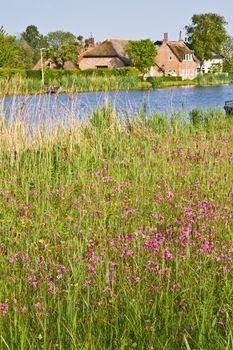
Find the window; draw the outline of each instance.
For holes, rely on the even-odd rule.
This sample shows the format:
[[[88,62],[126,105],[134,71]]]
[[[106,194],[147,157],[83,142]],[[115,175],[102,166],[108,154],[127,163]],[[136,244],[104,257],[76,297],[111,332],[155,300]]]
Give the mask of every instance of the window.
[[[99,69],[108,68],[108,66],[106,65],[97,65],[96,68]]]
[[[192,61],[192,54],[185,54],[184,57],[184,61]]]
[[[171,54],[169,57],[169,61],[172,61],[173,60],[173,56]]]

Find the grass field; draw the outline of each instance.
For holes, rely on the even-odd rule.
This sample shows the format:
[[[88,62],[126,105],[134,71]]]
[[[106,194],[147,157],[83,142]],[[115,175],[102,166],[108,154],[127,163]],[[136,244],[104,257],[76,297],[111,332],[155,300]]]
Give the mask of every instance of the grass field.
[[[92,113],[88,121],[81,124],[75,121],[69,128],[55,123],[51,129],[43,127],[33,131],[18,119],[13,125],[1,120],[0,139],[0,230],[0,349],[25,350],[29,349],[140,350],[214,350],[231,350],[233,346],[233,311],[232,307],[233,285],[232,271],[233,205],[233,135],[232,118],[217,110],[204,112],[197,110],[190,112],[190,121],[186,121],[178,114],[171,117],[152,115],[148,120],[142,114],[127,120],[119,120],[111,107],[107,106]]]

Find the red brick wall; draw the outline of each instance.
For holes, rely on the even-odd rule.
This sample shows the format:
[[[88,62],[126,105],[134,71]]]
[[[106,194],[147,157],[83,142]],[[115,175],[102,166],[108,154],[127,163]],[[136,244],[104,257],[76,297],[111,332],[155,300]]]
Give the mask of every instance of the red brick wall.
[[[158,53],[155,60],[156,64],[151,70],[151,74],[155,76],[163,76],[164,74],[159,68],[160,67],[164,69],[165,70],[165,75],[180,76],[182,76],[184,80],[185,79],[191,79],[195,78],[197,65],[195,61],[194,60],[190,61],[186,61],[180,62],[168,46],[165,40],[158,50]]]

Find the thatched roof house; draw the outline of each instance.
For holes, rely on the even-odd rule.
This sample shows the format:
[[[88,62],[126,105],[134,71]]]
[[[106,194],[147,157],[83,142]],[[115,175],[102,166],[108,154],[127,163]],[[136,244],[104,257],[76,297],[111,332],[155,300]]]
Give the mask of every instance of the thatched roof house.
[[[78,60],[78,65],[81,70],[101,68],[112,68],[114,69],[125,66],[129,66],[131,63],[128,57],[124,51],[125,46],[128,44],[128,40],[115,40],[109,39],[96,46],[90,48],[85,51],[79,55]]]
[[[78,67],[76,63],[71,61],[65,61],[63,67],[63,69],[67,70],[72,69],[77,69]]]
[[[43,61],[43,67],[46,68],[56,69],[60,68],[57,63],[55,63],[52,59],[48,59],[48,60]],[[41,70],[42,66],[41,65],[41,60],[40,58],[33,68],[33,70]]]
[[[77,69],[78,67],[78,66],[75,62],[69,61],[65,61],[63,65],[62,62],[59,65],[58,63],[53,61],[52,59],[49,59],[43,62],[43,66],[44,68],[57,69],[63,69],[67,70],[72,69]],[[33,70],[41,70],[41,60],[39,60],[33,68]]]

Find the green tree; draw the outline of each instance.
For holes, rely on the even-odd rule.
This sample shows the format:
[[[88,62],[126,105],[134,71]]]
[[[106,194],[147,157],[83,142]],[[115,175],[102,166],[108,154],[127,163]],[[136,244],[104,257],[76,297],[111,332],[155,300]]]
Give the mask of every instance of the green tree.
[[[20,38],[21,42],[25,42],[32,48],[33,56],[32,61],[33,59],[33,63],[36,63],[40,57],[40,48],[48,46],[46,37],[43,36],[39,31],[36,25],[30,25],[28,26],[27,26],[25,31],[22,33]]]
[[[64,45],[59,49],[53,48],[49,49],[46,56],[47,58],[51,58],[60,68],[63,68],[64,63],[67,61],[75,61],[78,55],[78,48],[77,43],[68,43]]]
[[[228,36],[226,41],[223,45],[222,50],[223,56],[224,56],[223,69],[225,72],[229,72],[232,73],[233,71],[233,38],[232,36]]]
[[[53,32],[49,32],[47,36],[48,48],[51,49],[55,49],[59,50],[63,48],[62,47],[66,45],[75,43],[77,40],[76,36],[73,34],[69,32],[60,31],[57,31]]]
[[[131,41],[126,45],[125,49],[125,53],[129,56],[130,60],[132,63],[132,65],[139,69],[143,74],[147,73],[151,67],[152,66],[154,65],[157,52],[156,48],[152,41],[149,38],[145,40]]]
[[[227,40],[227,35],[225,27],[227,23],[224,17],[219,15],[215,13],[208,13],[204,14],[196,14],[192,16],[192,23],[185,27],[188,38],[191,45],[195,52],[196,57],[200,60],[202,66],[204,60],[212,59],[213,55],[213,51],[218,54],[220,54],[223,43]]]
[[[33,67],[34,61],[33,62],[34,55],[33,50],[31,47],[24,39],[20,38],[17,42],[21,50],[22,59],[21,62],[21,66],[27,69],[31,69]]]
[[[27,26],[26,30],[21,34],[21,38],[25,40],[26,41],[28,45],[30,45],[33,50],[38,50],[40,47],[41,40],[42,38],[42,33],[41,35],[37,27],[38,26],[32,25],[28,25],[30,26]]]
[[[1,28],[0,26],[0,67],[5,67],[14,68],[21,67],[22,63],[22,52],[20,47],[17,42],[15,37],[7,34],[2,26]]]
[[[61,69],[66,61],[75,61],[79,53],[81,53],[85,48],[87,44],[87,40],[91,39],[84,40],[84,37],[80,35],[77,37],[73,34],[69,32],[57,31],[48,33],[47,37],[48,49],[48,56],[55,61]]]

